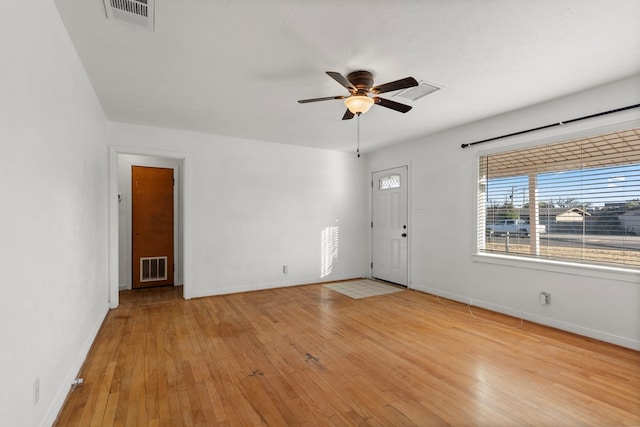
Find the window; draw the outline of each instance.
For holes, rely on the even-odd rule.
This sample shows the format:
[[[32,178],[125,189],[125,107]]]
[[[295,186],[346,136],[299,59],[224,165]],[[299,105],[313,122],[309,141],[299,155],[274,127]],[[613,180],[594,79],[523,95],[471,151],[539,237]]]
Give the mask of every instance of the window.
[[[401,184],[400,179],[401,178],[399,174],[392,174],[379,178],[379,189],[382,190],[397,188],[400,188]]]
[[[640,128],[626,131],[480,156],[478,198],[478,252],[569,261],[578,263],[615,266],[640,270]]]

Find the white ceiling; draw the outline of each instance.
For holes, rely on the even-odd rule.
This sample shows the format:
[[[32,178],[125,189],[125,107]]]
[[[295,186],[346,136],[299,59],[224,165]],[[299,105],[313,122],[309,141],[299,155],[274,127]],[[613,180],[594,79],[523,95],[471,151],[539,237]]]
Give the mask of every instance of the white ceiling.
[[[346,74],[359,68],[374,72],[376,85],[410,76],[443,89],[415,102],[382,95],[415,107],[405,115],[376,105],[361,118],[361,148],[364,152],[565,95],[640,73],[640,0],[414,0],[156,0],[155,31],[106,18],[103,0],[54,0],[109,120],[345,151],[355,150],[356,120],[341,121],[345,107],[340,100],[298,105],[299,99],[348,94],[345,89],[324,73],[331,70]]]

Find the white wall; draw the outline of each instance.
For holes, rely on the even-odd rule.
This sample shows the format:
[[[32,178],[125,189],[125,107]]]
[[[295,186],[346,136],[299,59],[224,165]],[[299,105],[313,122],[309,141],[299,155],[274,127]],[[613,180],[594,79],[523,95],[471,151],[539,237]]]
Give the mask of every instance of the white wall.
[[[108,308],[107,263],[107,167],[106,120],[52,1],[32,1],[10,0],[2,3],[4,12],[0,14],[0,51],[2,55],[0,70],[0,192],[3,200],[0,212],[0,262],[2,297],[0,301],[0,424],[7,426],[49,425],[54,421]],[[40,398],[36,405],[33,401],[33,382],[40,378]]]
[[[0,216],[0,266],[3,297],[0,301],[0,420],[2,425],[21,426],[49,425],[53,422],[97,332],[108,306],[107,261],[107,238],[107,205],[107,145],[187,153],[185,221],[187,277],[192,297],[362,276],[368,262],[368,172],[407,163],[411,168],[411,286],[453,297],[640,349],[640,279],[625,280],[486,263],[473,260],[475,151],[460,149],[458,144],[637,102],[640,78],[461,128],[370,155],[368,166],[349,154],[186,132],[117,124],[108,125],[51,0],[9,0],[0,16],[0,145],[0,188],[3,200]],[[329,275],[321,277],[322,231],[338,226],[339,250]],[[552,305],[538,306],[536,297],[542,286],[552,294]],[[40,378],[40,402],[33,404],[33,382]],[[289,274],[282,274],[282,264],[289,265]],[[114,186],[109,196],[118,194]]]
[[[463,150],[461,144],[636,104],[640,94],[640,75],[617,83],[471,124],[436,135],[407,143],[371,154],[367,157],[369,171],[373,171],[409,163],[411,176],[410,249],[410,275],[411,287],[567,330],[630,347],[640,349],[640,273],[622,274],[600,270],[573,269],[569,267],[528,262],[516,263],[487,263],[480,257],[475,257],[477,157],[479,151],[515,143],[525,143],[538,140],[544,136],[560,141],[566,139],[570,133],[592,132],[593,128],[607,125],[626,126],[617,122],[636,121],[629,124],[638,127],[639,109],[631,111],[497,142],[479,145]],[[552,303],[546,307],[538,304],[539,291],[550,291]],[[417,107],[412,113],[421,111]]]
[[[173,153],[178,152],[185,156],[185,248],[185,295],[195,297],[357,277],[366,275],[367,253],[367,207],[368,190],[364,173],[364,161],[351,154],[191,132],[112,123],[110,127],[110,141],[120,153],[146,149]],[[331,248],[322,248],[322,232],[329,227],[338,227],[339,245],[338,257],[332,262],[331,273],[323,277],[321,270],[322,251],[328,252]],[[283,265],[288,265],[288,273],[283,273]]]

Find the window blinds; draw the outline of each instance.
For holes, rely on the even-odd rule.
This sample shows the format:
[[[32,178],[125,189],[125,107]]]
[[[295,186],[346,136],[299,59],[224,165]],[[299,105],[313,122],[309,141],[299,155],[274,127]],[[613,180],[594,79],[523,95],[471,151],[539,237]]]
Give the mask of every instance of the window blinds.
[[[640,128],[607,134],[480,156],[478,198],[478,250],[484,252],[562,260],[582,263],[611,265],[640,269]]]

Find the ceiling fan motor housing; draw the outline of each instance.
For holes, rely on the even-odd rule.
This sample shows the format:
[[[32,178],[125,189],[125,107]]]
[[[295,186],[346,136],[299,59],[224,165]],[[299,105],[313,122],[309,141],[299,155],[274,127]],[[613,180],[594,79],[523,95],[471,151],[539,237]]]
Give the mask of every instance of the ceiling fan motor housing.
[[[373,85],[373,76],[371,72],[365,71],[356,71],[349,74],[347,78],[353,85],[356,89],[355,95],[366,95],[369,91]]]

